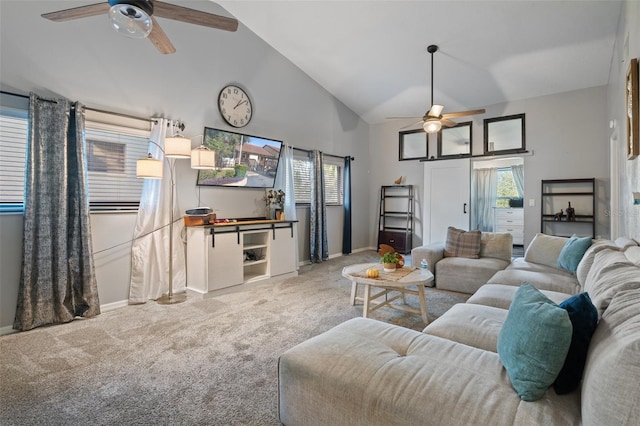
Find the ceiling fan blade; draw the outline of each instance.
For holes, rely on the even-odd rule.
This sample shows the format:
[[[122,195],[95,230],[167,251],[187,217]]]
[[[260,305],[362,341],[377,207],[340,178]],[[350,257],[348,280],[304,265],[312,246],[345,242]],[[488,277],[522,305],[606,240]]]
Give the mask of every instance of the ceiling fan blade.
[[[413,116],[399,116],[397,117],[385,117],[385,119],[390,120],[407,119],[414,119],[421,118],[423,117]]]
[[[435,104],[436,105],[432,105],[431,109],[428,111],[427,115],[431,117],[438,117],[441,115],[442,111],[444,108],[444,106]]]
[[[400,128],[399,130],[404,130],[404,129],[412,127],[418,124],[424,123],[423,122],[423,120],[420,120],[418,121],[408,125],[406,125]]]
[[[480,114],[484,114],[486,112],[485,109],[478,109],[476,110],[472,110],[456,112],[446,113],[441,116],[444,118],[454,118],[464,116]]]
[[[236,32],[239,22],[235,19],[196,10],[159,1],[154,1],[154,16],[213,28],[227,31]]]
[[[453,127],[457,125],[457,123],[451,120],[444,118],[443,117],[440,121],[443,126],[449,127]]]
[[[109,3],[105,1],[105,2],[96,4],[83,6],[42,14],[41,16],[46,19],[57,22],[60,22],[105,14],[109,11],[110,7]]]
[[[176,50],[164,31],[163,30],[153,16],[150,17],[153,23],[151,32],[147,38],[151,41],[160,52],[164,54],[170,54],[175,52]]]

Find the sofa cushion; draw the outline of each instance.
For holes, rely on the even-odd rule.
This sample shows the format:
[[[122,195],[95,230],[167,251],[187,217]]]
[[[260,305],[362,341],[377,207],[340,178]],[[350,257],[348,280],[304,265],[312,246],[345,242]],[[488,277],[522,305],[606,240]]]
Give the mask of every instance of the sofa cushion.
[[[460,292],[472,294],[480,288],[491,277],[497,272],[505,268],[510,263],[504,260],[488,257],[476,259],[471,259],[459,257],[447,257],[436,263],[435,267],[436,273],[435,275],[436,287],[440,289]]]
[[[500,284],[485,284],[467,300],[466,304],[475,304],[494,307],[508,310],[519,287],[514,285]],[[542,293],[555,303],[558,304],[572,296],[570,294],[546,290],[540,290]]]
[[[497,340],[508,311],[504,309],[466,303],[458,303],[452,307],[441,316],[427,326],[422,332],[441,337],[478,348],[494,352],[497,352]]]
[[[279,404],[280,423],[288,425],[340,425],[361,426],[469,424],[471,420],[476,424],[496,425],[517,424],[522,425],[537,424],[571,425],[581,422],[578,392],[561,397],[551,390],[536,405],[522,401],[513,389],[496,353],[482,350],[435,336],[365,318],[354,318],[283,353],[278,362]]]
[[[629,260],[630,262],[635,264],[636,266],[640,266],[640,246],[633,246],[635,247],[630,247],[625,250],[625,255]]]
[[[481,230],[466,231],[449,226],[447,230],[444,255],[446,257],[460,257],[476,259],[479,257],[480,253]]]
[[[629,261],[622,251],[608,249],[600,251],[596,254],[593,265],[587,277],[584,288],[589,294],[601,317],[615,294],[623,290],[640,288],[640,268]]]
[[[592,241],[591,237],[586,237],[580,238],[574,235],[568,239],[562,249],[558,258],[557,265],[560,268],[575,273],[578,265],[586,251],[591,245]]]
[[[614,296],[609,306],[604,312],[592,338],[587,357],[581,391],[583,426],[608,425],[640,425],[640,392],[638,392],[638,379],[640,375],[640,290],[622,290]]]
[[[638,242],[630,238],[626,237],[618,237],[615,241],[616,246],[617,246],[623,250],[627,249],[628,247],[637,246]]]
[[[580,286],[575,277],[568,273],[562,274],[514,269],[506,269],[495,274],[486,282],[490,284],[500,284],[520,286],[523,282],[531,282],[537,289],[555,291],[572,295],[580,292]],[[556,272],[560,270],[554,268]]]
[[[612,241],[608,240],[596,240],[587,250],[583,256],[576,270],[576,277],[581,286],[584,286],[586,279],[590,269],[593,264],[595,257],[596,253],[600,251],[608,248],[618,250],[618,248]]]
[[[499,335],[497,343],[498,354],[517,393],[525,401],[534,401],[540,399],[555,380],[563,365],[571,342],[572,326],[567,311],[559,307],[536,289],[532,284],[525,283],[517,291]]]
[[[573,391],[579,387],[583,372],[590,340],[598,322],[598,311],[592,303],[587,293],[580,293],[560,303],[559,307],[567,310],[573,328],[570,347],[563,366],[553,385],[555,390],[559,395],[563,395]]]
[[[510,262],[512,257],[513,249],[513,237],[511,233],[503,233],[483,232],[481,236],[480,247],[480,258],[487,257],[501,259]]]
[[[564,237],[551,236],[538,232],[527,248],[524,258],[527,262],[531,262],[540,264],[555,268],[557,269],[557,262],[561,251],[568,239]]]

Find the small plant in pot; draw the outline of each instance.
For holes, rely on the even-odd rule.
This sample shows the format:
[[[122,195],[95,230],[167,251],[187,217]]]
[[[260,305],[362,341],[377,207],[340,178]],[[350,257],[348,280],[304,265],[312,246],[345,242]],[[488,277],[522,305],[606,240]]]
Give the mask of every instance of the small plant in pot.
[[[380,263],[383,263],[385,273],[386,272],[392,272],[396,270],[397,264],[399,259],[397,254],[394,252],[386,252],[381,256]]]

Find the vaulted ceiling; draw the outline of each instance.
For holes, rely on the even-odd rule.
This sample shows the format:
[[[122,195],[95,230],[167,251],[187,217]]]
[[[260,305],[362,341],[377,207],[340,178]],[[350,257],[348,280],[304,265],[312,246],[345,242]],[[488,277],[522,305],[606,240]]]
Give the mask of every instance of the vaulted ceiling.
[[[590,1],[525,1],[519,0],[503,1],[365,1],[251,1],[217,0],[218,4],[300,68],[369,123],[378,123],[390,116],[421,116],[430,108],[430,57],[426,49],[429,44],[437,44],[440,50],[435,54],[434,87],[434,102],[445,105],[445,112],[476,108],[503,102],[603,85],[607,84],[614,48],[623,48],[614,45],[621,7],[620,0]]]

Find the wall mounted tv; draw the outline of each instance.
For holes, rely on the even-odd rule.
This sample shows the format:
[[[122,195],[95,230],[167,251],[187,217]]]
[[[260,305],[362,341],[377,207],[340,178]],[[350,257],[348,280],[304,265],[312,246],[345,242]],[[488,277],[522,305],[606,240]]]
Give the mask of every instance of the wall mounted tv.
[[[215,152],[215,159],[216,167],[212,170],[198,170],[197,186],[214,186],[256,188],[273,188],[282,146],[282,141],[205,127],[203,144]]]

